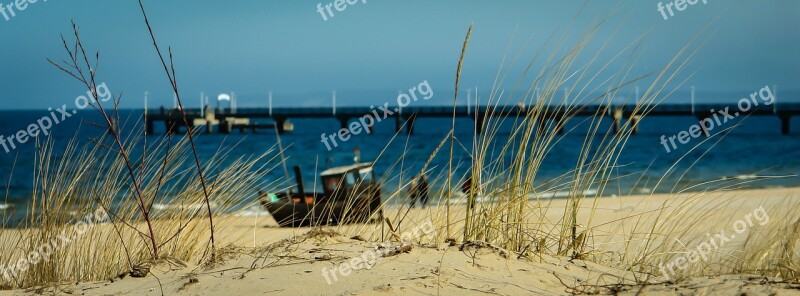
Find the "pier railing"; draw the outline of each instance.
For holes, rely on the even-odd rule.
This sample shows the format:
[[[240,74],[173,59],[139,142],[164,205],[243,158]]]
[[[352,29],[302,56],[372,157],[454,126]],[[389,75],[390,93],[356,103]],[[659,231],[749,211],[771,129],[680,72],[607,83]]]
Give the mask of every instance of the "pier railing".
[[[471,118],[478,121],[479,133],[484,115],[488,113],[506,116],[524,116],[528,114],[538,113],[542,118],[555,119],[570,117],[602,115],[610,117],[617,128],[624,119],[638,121],[642,115],[650,116],[694,116],[700,121],[723,109],[732,114],[739,112],[740,108],[736,103],[727,104],[718,103],[716,104],[661,104],[647,108],[647,114],[642,114],[643,110],[635,105],[590,105],[572,106],[567,110],[560,105],[543,106],[538,112],[534,112],[534,106],[514,105],[492,106],[456,106],[454,111],[453,106],[417,106],[401,108],[397,106],[379,106],[323,107],[284,107],[262,108],[238,108],[234,110],[227,108],[216,109],[207,107],[203,110],[196,108],[183,109],[189,120],[196,123],[198,118],[211,130],[211,125],[219,125],[222,132],[230,132],[232,124],[228,123],[225,129],[222,124],[235,119],[272,119],[280,132],[285,132],[286,121],[291,118],[334,118],[340,121],[342,127],[346,127],[349,121],[368,115],[394,118],[398,131],[405,124],[409,133],[413,133],[413,124],[415,119],[425,117],[452,117],[455,110],[455,116]],[[791,117],[800,115],[800,103],[777,103],[770,105],[753,106],[745,113],[749,115],[766,116],[776,116],[781,119],[781,132],[788,135]],[[160,121],[165,123],[169,132],[181,127],[175,123],[182,119],[180,113],[173,109],[146,109],[148,130],[152,132],[153,122]],[[253,130],[258,126],[252,125]]]

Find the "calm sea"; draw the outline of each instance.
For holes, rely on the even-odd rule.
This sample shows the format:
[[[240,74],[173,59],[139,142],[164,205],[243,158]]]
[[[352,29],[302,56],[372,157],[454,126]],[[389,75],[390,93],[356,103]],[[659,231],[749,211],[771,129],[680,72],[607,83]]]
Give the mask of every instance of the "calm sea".
[[[639,133],[631,137],[618,161],[619,166],[611,177],[616,179],[606,188],[605,195],[656,192],[672,192],[685,189],[702,190],[709,186],[695,186],[711,180],[729,178],[728,184],[742,182],[749,188],[800,186],[800,178],[791,176],[800,173],[800,118],[792,122],[792,135],[780,135],[780,122],[777,117],[749,117],[724,124],[726,128],[737,124],[741,124],[709,150],[712,141],[697,148],[680,161],[680,157],[703,138],[696,139],[668,154],[659,140],[662,135],[670,136],[689,128],[697,119],[688,117],[650,117],[641,122]],[[375,125],[375,133],[358,135],[328,152],[319,135],[335,133],[340,123],[334,119],[293,119],[294,131],[281,137],[290,166],[298,165],[302,167],[307,188],[311,188],[318,172],[330,165],[352,164],[354,149],[359,147],[363,161],[375,160],[385,147],[384,155],[376,161],[376,172],[381,174],[392,168],[400,156],[406,154],[401,166],[408,176],[419,171],[451,127],[451,119],[418,118],[414,135],[407,137],[403,134],[393,139],[395,126],[393,118]],[[30,141],[7,153],[0,145],[0,176],[9,189],[7,200],[0,200],[0,206],[19,214],[29,199],[33,182],[35,144]],[[276,144],[276,134],[271,130],[264,130],[257,133],[202,134],[197,139],[201,159],[207,159],[221,146],[236,145],[231,158],[262,153]],[[568,123],[567,130],[577,126],[575,130],[563,137],[546,158],[534,183],[541,183],[574,169],[578,155],[586,137],[586,126],[579,123],[580,117]],[[53,128],[52,133],[57,147],[64,147],[74,136],[82,143],[90,143],[89,139],[101,132],[88,122],[102,122],[95,111],[86,109]],[[49,113],[43,110],[35,111],[0,111],[0,134],[7,138]],[[473,124],[472,119],[457,119],[455,134],[461,144],[468,149],[472,146]],[[447,168],[449,149],[447,145],[431,163],[433,179]],[[459,145],[455,148],[454,163],[460,165],[457,172],[459,176],[469,167],[471,160],[466,150]],[[499,143],[505,142],[511,130],[511,123],[507,122],[501,129],[495,140]],[[128,111],[121,112],[121,117],[138,119],[141,111]],[[267,178],[278,179],[284,176],[283,170],[279,165]],[[397,187],[397,179],[393,178],[383,186],[389,191]],[[661,186],[656,187],[656,182],[669,171],[671,166],[675,173],[668,175]],[[163,135],[163,124],[157,124],[156,129],[158,138]],[[757,176],[787,176],[791,177],[762,179]],[[389,172],[396,175],[400,169],[399,164]],[[11,177],[12,167],[16,161],[16,168]],[[433,186],[443,186],[434,182]]]

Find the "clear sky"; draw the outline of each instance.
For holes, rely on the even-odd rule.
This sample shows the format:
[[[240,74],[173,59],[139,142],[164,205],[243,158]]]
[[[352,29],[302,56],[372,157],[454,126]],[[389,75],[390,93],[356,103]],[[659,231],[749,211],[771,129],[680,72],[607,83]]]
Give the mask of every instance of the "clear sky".
[[[352,5],[325,21],[317,9],[318,1],[294,0],[253,0],[231,1],[192,0],[144,1],[160,43],[172,46],[181,90],[188,106],[199,106],[199,93],[215,94],[235,90],[241,106],[265,105],[267,91],[273,91],[275,105],[323,106],[330,103],[327,94],[336,89],[341,104],[366,105],[385,101],[402,90],[427,80],[436,92],[437,102],[444,106],[450,102],[456,65],[466,30],[472,21],[476,23],[463,73],[463,85],[488,91],[512,35],[516,51],[529,37],[535,50],[553,33],[562,32],[585,2],[576,1],[369,0]],[[711,24],[711,29],[702,37],[706,42],[684,74],[694,74],[689,83],[704,91],[726,91],[743,96],[767,84],[778,85],[785,95],[800,87],[800,0],[728,1],[702,0],[664,21],[655,0],[591,1],[578,17],[572,34],[576,37],[598,16],[605,16],[619,3],[619,9],[588,51],[601,44],[618,29],[610,48],[619,48],[650,31],[635,70],[638,74],[659,69],[701,28]],[[38,0],[7,20],[0,14],[0,109],[40,109],[69,103],[83,91],[78,84],[48,64],[46,58],[64,58],[59,36],[71,34],[70,19],[79,23],[86,46],[101,52],[99,76],[114,92],[125,91],[124,107],[140,107],[144,91],[151,92],[151,106],[173,104],[168,84],[154,51],[135,0]],[[600,58],[607,58],[615,53],[612,49]],[[0,0],[5,7],[13,0]],[[526,51],[528,59],[535,51]]]

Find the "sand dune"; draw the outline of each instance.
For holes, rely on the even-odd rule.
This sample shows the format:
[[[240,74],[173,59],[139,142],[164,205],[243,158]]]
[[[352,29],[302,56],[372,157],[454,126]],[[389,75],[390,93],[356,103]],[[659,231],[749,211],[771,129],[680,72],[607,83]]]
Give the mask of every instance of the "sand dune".
[[[52,292],[75,295],[425,295],[557,295],[574,294],[673,295],[800,295],[800,283],[785,282],[778,278],[747,274],[695,276],[675,279],[656,274],[626,270],[613,260],[600,262],[603,256],[588,256],[583,260],[532,253],[524,258],[494,245],[477,242],[462,244],[446,244],[442,206],[411,210],[405,223],[417,226],[415,233],[405,236],[406,243],[382,239],[390,236],[384,224],[351,225],[312,230],[308,228],[295,229],[277,228],[271,218],[260,216],[229,217],[227,223],[234,223],[233,232],[226,234],[226,248],[220,250],[223,260],[212,266],[199,266],[175,260],[165,260],[151,264],[151,275],[143,278],[126,277],[91,283],[66,283],[56,288],[2,291],[0,295],[26,295]],[[765,208],[771,219],[757,230],[764,233],[772,226],[784,225],[793,210],[782,206],[800,201],[800,188],[780,188],[775,189],[730,191],[705,194],[690,193],[684,194],[599,198],[593,207],[591,201],[586,202],[580,216],[588,220],[592,206],[595,210],[592,220],[595,248],[611,254],[641,250],[618,242],[618,226],[633,224],[633,217],[648,217],[637,222],[644,227],[658,220],[654,211],[683,211],[708,214],[699,221],[685,221],[698,224],[686,228],[701,234],[724,229],[760,207]],[[563,213],[564,200],[548,200],[549,207],[544,217],[556,221]],[[714,251],[720,253],[739,247],[743,236]],[[387,216],[402,215],[406,210],[398,208],[387,211]],[[459,232],[456,219],[452,232]],[[428,220],[434,228],[425,229]],[[408,226],[407,233],[415,228]]]

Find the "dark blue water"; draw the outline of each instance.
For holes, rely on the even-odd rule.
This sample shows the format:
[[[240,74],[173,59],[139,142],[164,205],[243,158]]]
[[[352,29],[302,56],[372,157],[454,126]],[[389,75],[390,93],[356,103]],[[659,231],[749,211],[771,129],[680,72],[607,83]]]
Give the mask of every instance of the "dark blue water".
[[[758,179],[753,176],[788,176],[800,173],[800,120],[794,119],[791,136],[780,135],[780,122],[777,117],[749,117],[724,124],[725,128],[741,124],[710,149],[712,141],[695,149],[679,162],[679,158],[704,138],[695,139],[668,154],[659,140],[662,135],[670,136],[689,128],[697,119],[687,117],[651,117],[641,122],[639,133],[631,137],[618,161],[619,166],[611,177],[616,179],[607,186],[605,194],[620,194],[679,191],[712,180],[732,178],[730,182],[747,182],[746,186],[751,188],[789,186],[800,186],[800,177]],[[395,138],[393,118],[375,125],[375,133],[354,136],[329,152],[321,141],[321,134],[333,134],[340,127],[336,119],[293,119],[294,131],[281,136],[289,166],[300,165],[304,171],[307,188],[313,185],[316,174],[330,164],[339,165],[352,163],[354,148],[360,148],[362,161],[374,161],[385,147],[385,153],[376,161],[376,172],[387,176],[384,185],[389,191],[398,186],[401,164],[395,165],[402,156],[402,169],[406,179],[418,172],[451,127],[451,119],[420,118],[416,122],[415,133],[409,138],[403,133]],[[8,199],[0,201],[18,210],[23,208],[29,198],[33,182],[34,154],[37,148],[32,140],[6,152],[0,145],[0,175],[9,189]],[[230,158],[263,153],[276,145],[276,134],[269,129],[258,133],[204,134],[196,138],[201,159],[207,159],[217,151],[221,145],[228,147],[236,145]],[[546,158],[534,183],[540,184],[574,169],[578,155],[585,139],[587,126],[579,124],[582,118],[576,118],[569,123],[566,130],[577,128],[563,137]],[[89,139],[100,134],[101,130],[88,124],[103,122],[94,110],[85,109],[54,127],[51,134],[57,149],[61,149],[75,136],[80,143],[89,144]],[[0,134],[6,138],[49,114],[46,110],[34,111],[0,111]],[[456,137],[467,149],[471,149],[473,136],[473,121],[469,119],[456,119]],[[447,170],[449,146],[445,146],[429,167],[435,188],[444,184],[435,178]],[[460,164],[457,174],[461,176],[471,163],[468,152],[458,144],[455,150],[453,164]],[[508,139],[512,123],[506,122],[495,139],[498,148]],[[279,166],[269,174],[268,179],[281,179],[284,175],[283,169]],[[139,119],[140,111],[123,111],[120,118]],[[151,142],[163,136],[163,124],[156,124],[157,135],[150,136]],[[674,165],[673,171],[658,188],[654,184]],[[10,184],[11,169],[16,161],[16,166]],[[702,156],[701,160],[687,171],[694,161]],[[598,135],[592,139],[600,142],[602,135]],[[701,186],[693,190],[702,190],[709,186]]]

